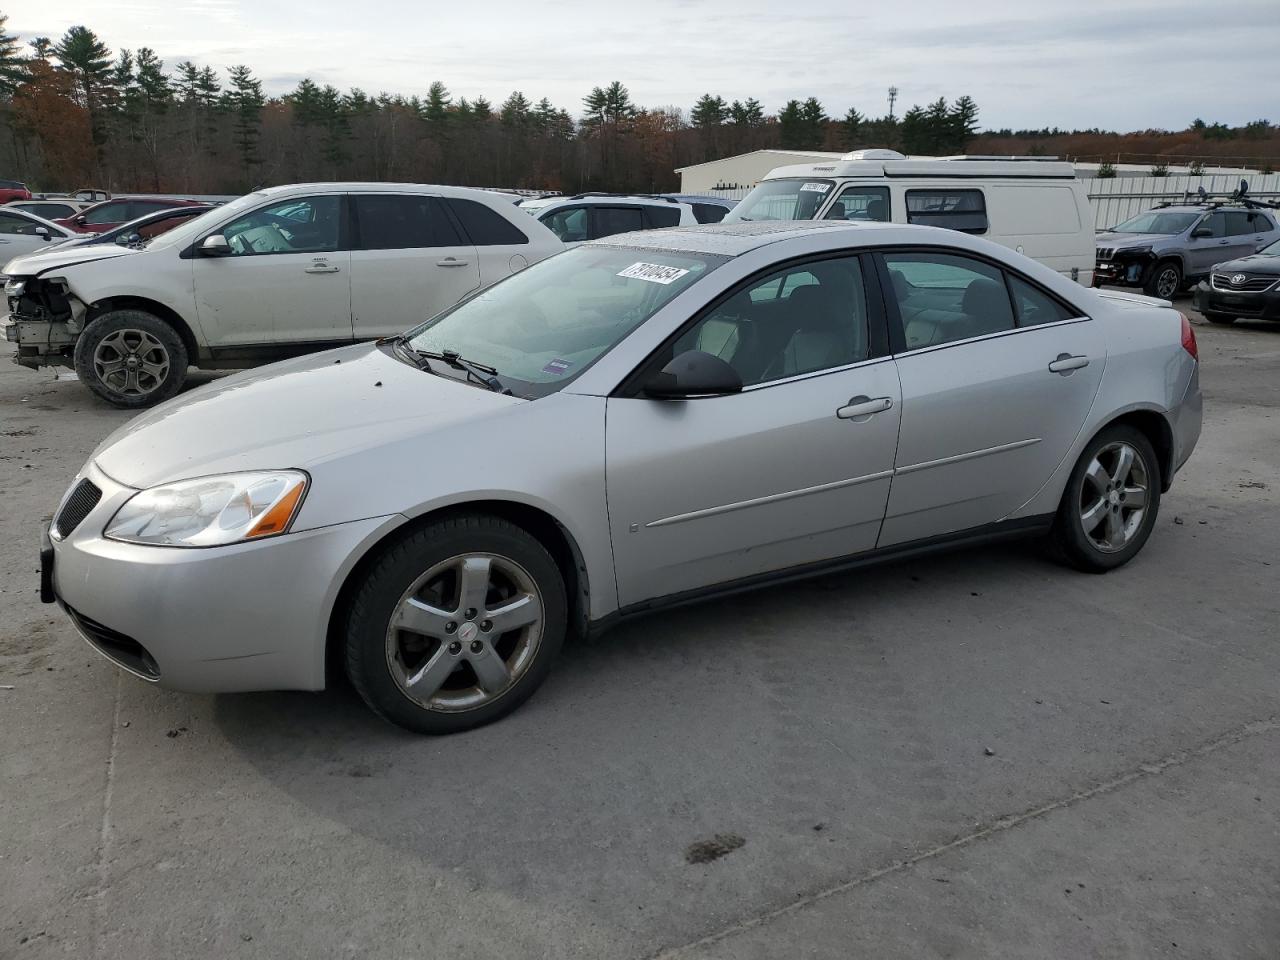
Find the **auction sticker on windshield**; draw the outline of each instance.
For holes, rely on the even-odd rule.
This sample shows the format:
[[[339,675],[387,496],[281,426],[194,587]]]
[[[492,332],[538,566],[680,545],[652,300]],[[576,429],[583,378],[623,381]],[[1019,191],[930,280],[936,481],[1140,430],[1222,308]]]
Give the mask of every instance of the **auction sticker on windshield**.
[[[803,184],[800,188],[801,192],[811,192],[826,193],[830,188],[830,184],[818,182],[808,182]]]
[[[641,262],[637,262],[618,272],[617,277],[643,280],[666,285],[674,282],[689,273],[689,270],[665,265]]]

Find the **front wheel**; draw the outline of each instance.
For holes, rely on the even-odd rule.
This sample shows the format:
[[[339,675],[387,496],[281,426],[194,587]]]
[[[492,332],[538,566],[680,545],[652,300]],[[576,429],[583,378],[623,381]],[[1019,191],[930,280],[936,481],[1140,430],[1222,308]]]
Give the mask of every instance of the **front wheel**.
[[[567,614],[564,581],[553,558],[538,541],[519,527],[493,516],[469,514],[440,520],[418,530],[387,551],[371,567],[352,604],[346,631],[346,668],[355,689],[376,713],[393,723],[416,732],[438,734],[458,732],[497,720],[521,705],[547,677],[566,634]]]
[[[1153,447],[1145,435],[1132,427],[1121,425],[1105,429],[1086,447],[1070,477],[1057,514],[1051,536],[1060,553],[1069,564],[1085,572],[1102,573],[1125,564],[1139,552],[1149,536],[1157,516],[1161,493],[1160,466]]]
[[[85,327],[75,345],[74,363],[77,376],[98,396],[117,407],[135,409],[151,406],[175,395],[186,380],[188,361],[187,349],[176,330],[166,322],[143,310],[119,309],[103,313]]]
[[[1150,272],[1144,285],[1144,293],[1151,296],[1171,301],[1181,288],[1183,280],[1181,270],[1177,263],[1170,261],[1165,261],[1157,264]]]

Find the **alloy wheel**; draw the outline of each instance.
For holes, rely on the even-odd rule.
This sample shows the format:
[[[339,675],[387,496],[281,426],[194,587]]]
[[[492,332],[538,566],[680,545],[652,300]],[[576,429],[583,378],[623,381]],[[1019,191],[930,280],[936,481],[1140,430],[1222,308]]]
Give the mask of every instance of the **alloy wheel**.
[[[453,712],[473,710],[503,696],[527,671],[542,640],[544,603],[536,582],[524,567],[508,558],[492,554],[459,555],[436,564],[414,582],[402,596],[391,617],[386,636],[386,664],[400,691],[416,704],[432,711]]]
[[[1150,495],[1150,473],[1142,455],[1135,447],[1124,441],[1116,441],[1101,448],[1089,463],[1081,489],[1079,508],[1079,521],[1086,537],[1100,552],[1113,553],[1123,550],[1139,532],[1145,519]]]
[[[145,331],[125,328],[111,332],[98,343],[93,353],[93,369],[100,380],[112,390],[124,396],[145,396],[157,390],[164,382],[169,373],[170,361],[168,351],[158,339]]]
[[[1163,268],[1157,278],[1156,287],[1159,297],[1171,300],[1177,292],[1179,278],[1178,271],[1172,267]]]

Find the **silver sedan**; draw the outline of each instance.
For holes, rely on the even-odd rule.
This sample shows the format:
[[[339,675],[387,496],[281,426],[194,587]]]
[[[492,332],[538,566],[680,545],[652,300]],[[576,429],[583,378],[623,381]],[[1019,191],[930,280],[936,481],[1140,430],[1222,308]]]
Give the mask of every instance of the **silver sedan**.
[[[429,734],[463,730],[508,714],[544,681],[565,639],[674,603],[929,550],[1009,536],[1044,536],[1068,564],[1091,573],[1119,568],[1142,549],[1173,476],[1191,454],[1202,425],[1196,342],[1185,316],[1146,297],[1093,292],[984,239],[924,226],[812,222],[729,225],[616,235],[538,263],[398,338],[254,369],[187,393],[139,417],[100,444],[58,506],[42,555],[43,589],[98,651],[143,680],[191,692],[324,688],[327,664],[340,663],[369,706],[392,722]]]

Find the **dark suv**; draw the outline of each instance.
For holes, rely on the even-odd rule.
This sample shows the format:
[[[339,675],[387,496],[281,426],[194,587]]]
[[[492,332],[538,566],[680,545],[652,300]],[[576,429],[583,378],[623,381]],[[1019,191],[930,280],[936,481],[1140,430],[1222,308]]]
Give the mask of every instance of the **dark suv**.
[[[1216,264],[1252,254],[1280,239],[1274,213],[1241,206],[1202,203],[1159,206],[1097,235],[1095,285],[1138,286],[1147,294],[1169,300],[1182,289],[1209,275]]]

